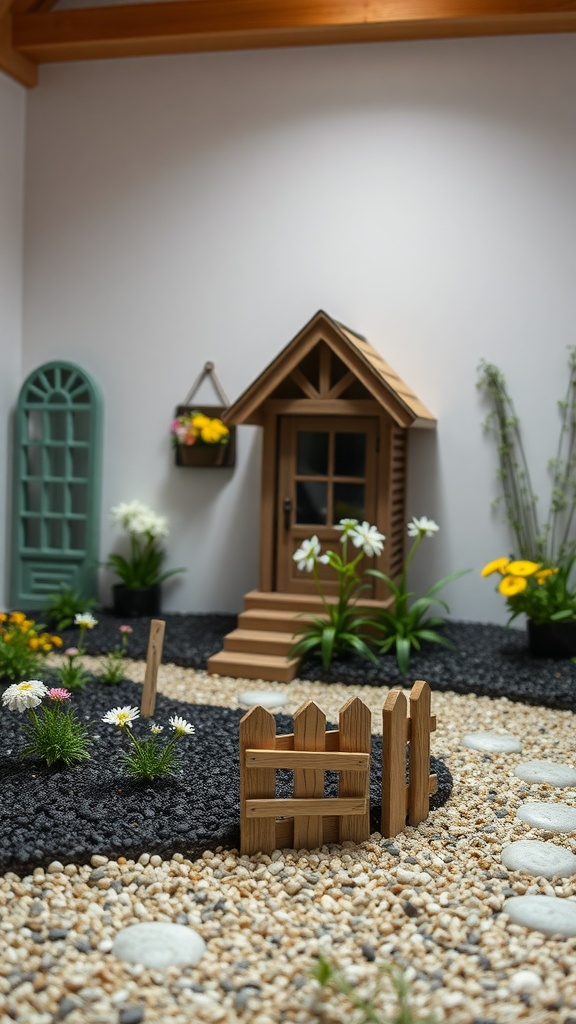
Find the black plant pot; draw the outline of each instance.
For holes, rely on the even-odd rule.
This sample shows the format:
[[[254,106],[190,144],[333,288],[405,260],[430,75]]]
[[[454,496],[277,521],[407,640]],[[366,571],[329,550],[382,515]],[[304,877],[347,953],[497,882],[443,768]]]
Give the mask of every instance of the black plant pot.
[[[150,587],[136,588],[130,588],[122,584],[115,584],[113,588],[113,611],[115,615],[124,618],[155,616],[160,615],[161,593],[161,588],[159,584]]]
[[[529,654],[534,657],[562,659],[576,656],[576,620],[558,622],[536,623],[531,620],[527,621]]]

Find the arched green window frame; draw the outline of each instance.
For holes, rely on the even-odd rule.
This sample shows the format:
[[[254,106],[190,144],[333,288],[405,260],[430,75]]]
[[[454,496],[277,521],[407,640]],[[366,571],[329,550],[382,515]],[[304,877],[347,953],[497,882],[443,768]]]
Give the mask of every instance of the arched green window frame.
[[[77,364],[55,361],[45,364],[31,373],[22,386],[17,403],[14,446],[11,599],[12,607],[37,610],[47,597],[62,585],[74,588],[85,596],[96,596],[100,524],[103,403],[98,385]]]

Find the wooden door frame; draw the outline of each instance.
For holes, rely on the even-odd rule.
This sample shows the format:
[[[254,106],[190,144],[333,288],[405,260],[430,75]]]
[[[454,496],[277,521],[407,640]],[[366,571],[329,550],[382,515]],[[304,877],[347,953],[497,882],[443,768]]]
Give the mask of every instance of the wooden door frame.
[[[287,409],[280,410],[268,402],[262,417],[263,435],[260,520],[259,570],[259,589],[264,592],[276,592],[277,526],[277,504],[280,416],[290,414]],[[299,408],[294,411],[295,418],[330,416],[340,416],[348,422],[359,417],[374,417],[378,419],[380,444],[377,458],[376,515],[375,523],[383,534],[390,536],[391,518],[389,495],[383,484],[390,476],[392,423],[389,416],[376,401],[362,403],[362,410],[351,409],[350,404],[343,401],[340,407],[335,408],[336,402],[330,402],[330,408],[319,411],[318,402],[310,403],[310,409]],[[377,579],[374,594],[374,599],[381,600],[386,596],[386,587]],[[377,562],[378,567],[386,571],[386,546],[383,555]]]

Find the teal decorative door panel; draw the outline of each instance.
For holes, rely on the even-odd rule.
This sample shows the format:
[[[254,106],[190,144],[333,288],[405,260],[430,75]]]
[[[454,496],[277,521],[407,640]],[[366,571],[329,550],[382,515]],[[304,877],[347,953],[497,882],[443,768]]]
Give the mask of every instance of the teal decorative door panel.
[[[14,455],[11,600],[13,608],[36,609],[62,584],[72,587],[86,596],[96,596],[99,532],[102,448],[102,401],[98,387],[85,371],[72,363],[50,362],[31,373],[21,388],[17,406]]]

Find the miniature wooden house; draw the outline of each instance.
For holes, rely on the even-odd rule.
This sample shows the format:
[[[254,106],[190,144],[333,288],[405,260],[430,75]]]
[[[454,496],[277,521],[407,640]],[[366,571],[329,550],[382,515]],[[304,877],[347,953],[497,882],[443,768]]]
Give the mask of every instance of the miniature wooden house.
[[[259,590],[245,596],[245,610],[239,617],[238,629],[226,637],[223,651],[209,659],[208,670],[222,674],[283,680],[294,676],[298,664],[285,658],[293,642],[293,631],[303,612],[317,612],[320,606],[313,578],[298,570],[292,556],[303,540],[315,534],[324,548],[339,546],[341,532],[335,527],[343,517],[375,524],[386,537],[383,554],[372,563],[394,578],[402,569],[406,529],[405,496],[408,428],[435,426],[435,419],[408,386],[404,384],[366,339],[319,311],[236,401],[224,416],[229,425],[258,424],[264,432],[261,498]],[[362,604],[387,603],[384,585],[371,578],[372,592],[362,597]],[[325,593],[336,591],[331,569],[322,567]]]

